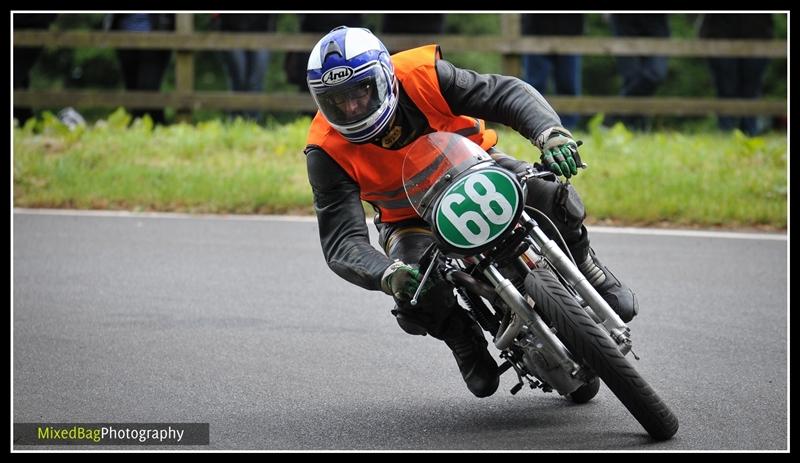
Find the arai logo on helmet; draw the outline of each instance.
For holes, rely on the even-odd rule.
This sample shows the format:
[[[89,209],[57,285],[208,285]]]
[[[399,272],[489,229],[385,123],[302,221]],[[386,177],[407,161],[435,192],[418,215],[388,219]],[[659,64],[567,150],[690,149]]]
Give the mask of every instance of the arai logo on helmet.
[[[339,84],[348,80],[353,76],[354,72],[353,68],[347,67],[338,67],[329,70],[322,75],[322,80],[323,84],[331,86]]]

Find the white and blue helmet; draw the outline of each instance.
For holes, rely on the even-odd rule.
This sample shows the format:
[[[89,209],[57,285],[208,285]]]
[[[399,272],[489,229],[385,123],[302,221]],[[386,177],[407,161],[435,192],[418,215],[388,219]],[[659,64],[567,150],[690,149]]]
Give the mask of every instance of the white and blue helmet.
[[[366,143],[379,135],[388,125],[397,107],[398,101],[398,87],[389,53],[386,48],[368,29],[341,26],[334,29],[317,42],[310,55],[307,67],[307,80],[309,89],[320,111],[333,128],[349,141],[355,143]],[[348,114],[342,110],[342,104],[359,98],[363,103],[357,112]]]

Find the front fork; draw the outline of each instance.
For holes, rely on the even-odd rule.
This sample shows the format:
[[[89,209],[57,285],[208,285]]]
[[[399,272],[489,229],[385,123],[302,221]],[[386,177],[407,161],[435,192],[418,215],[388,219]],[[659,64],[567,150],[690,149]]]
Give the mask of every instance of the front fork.
[[[630,328],[625,324],[580,271],[572,261],[553,240],[548,237],[538,226],[534,226],[530,235],[545,257],[550,263],[574,288],[582,299],[589,315],[598,323],[602,325],[617,344],[619,349],[624,356],[631,350]],[[533,221],[524,211],[521,220]]]
[[[579,374],[580,366],[574,361],[566,348],[531,306],[510,280],[506,278],[492,265],[488,265],[482,272],[500,297],[515,314],[514,320],[500,328],[495,339],[495,346],[502,351],[509,348],[519,333],[526,327],[533,333],[537,341],[530,347],[536,353],[528,352],[528,359],[532,362],[530,366],[538,377],[546,382],[562,394],[568,394],[582,386],[583,382]]]
[[[580,368],[574,361],[566,348],[509,279],[505,278],[494,265],[488,265],[483,270],[484,275],[500,297],[513,311],[515,315],[508,323],[504,322],[498,331],[494,341],[497,348],[503,350],[509,348],[526,325],[538,340],[535,350],[545,356],[536,355],[533,366],[538,376],[552,386],[562,394],[572,392],[583,384],[579,376]],[[554,241],[545,235],[532,219],[523,211],[522,220],[533,222],[533,226],[530,235],[541,253],[562,276],[576,291],[588,314],[609,333],[623,355],[631,351],[630,330],[574,264]],[[520,269],[527,269],[535,266],[540,258],[529,249],[517,258]]]

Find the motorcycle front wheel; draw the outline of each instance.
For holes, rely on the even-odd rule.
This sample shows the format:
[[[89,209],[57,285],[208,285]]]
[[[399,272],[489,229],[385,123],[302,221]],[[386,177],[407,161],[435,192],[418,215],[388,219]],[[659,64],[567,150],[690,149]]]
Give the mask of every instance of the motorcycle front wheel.
[[[556,329],[556,334],[573,355],[578,362],[586,365],[594,371],[652,437],[658,440],[670,439],[678,430],[678,420],[668,407],[623,356],[616,344],[601,326],[597,325],[558,280],[549,270],[539,268],[531,271],[526,277],[525,288],[529,296],[535,301],[537,310],[548,323]]]

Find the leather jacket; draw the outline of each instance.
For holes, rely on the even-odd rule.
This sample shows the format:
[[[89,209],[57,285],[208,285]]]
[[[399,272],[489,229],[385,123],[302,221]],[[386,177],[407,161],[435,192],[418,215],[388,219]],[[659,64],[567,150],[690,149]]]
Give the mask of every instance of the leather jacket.
[[[358,185],[330,156],[318,147],[308,146],[306,150],[308,176],[312,189],[322,248],[327,264],[337,275],[354,284],[370,290],[380,290],[380,280],[385,270],[392,262],[388,257],[371,245]],[[561,125],[559,117],[537,90],[518,78],[493,74],[479,74],[475,71],[458,68],[441,58],[435,64],[442,95],[454,114],[465,115],[509,126],[533,142],[545,129]],[[431,130],[424,115],[404,93],[401,85],[398,107],[393,125],[403,125],[403,135],[389,149],[402,147]],[[507,156],[500,162],[504,167],[512,168],[522,162]],[[380,138],[376,138],[375,143],[380,143]]]

